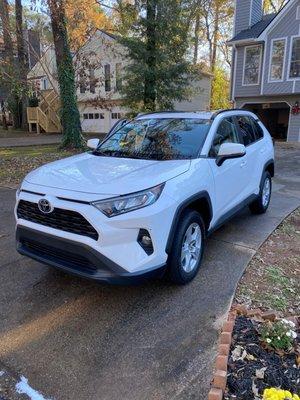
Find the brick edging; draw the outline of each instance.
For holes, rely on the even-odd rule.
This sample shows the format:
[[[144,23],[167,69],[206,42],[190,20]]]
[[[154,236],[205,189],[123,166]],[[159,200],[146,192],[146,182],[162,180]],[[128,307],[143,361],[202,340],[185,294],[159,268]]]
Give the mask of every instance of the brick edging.
[[[211,388],[208,395],[208,400],[222,400],[224,392],[226,388],[227,380],[227,370],[228,360],[230,353],[230,349],[232,338],[232,334],[235,322],[236,315],[236,311],[231,311],[228,316],[228,318],[223,325],[222,331],[221,331],[219,343],[217,356],[215,362],[215,367],[212,382]]]

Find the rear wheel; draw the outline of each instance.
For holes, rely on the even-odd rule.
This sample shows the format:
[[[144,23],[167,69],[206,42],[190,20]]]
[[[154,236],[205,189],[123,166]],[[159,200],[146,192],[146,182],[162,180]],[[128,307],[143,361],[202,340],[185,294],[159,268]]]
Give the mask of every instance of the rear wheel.
[[[260,214],[265,213],[268,208],[270,202],[272,189],[272,181],[270,173],[266,170],[263,175],[262,182],[259,195],[257,199],[252,203],[249,206],[251,212],[255,214]]]
[[[182,216],[178,224],[168,262],[168,274],[171,280],[172,281],[177,284],[185,284],[191,281],[196,276],[201,264],[203,254],[205,231],[203,219],[199,213],[192,210],[187,210]]]

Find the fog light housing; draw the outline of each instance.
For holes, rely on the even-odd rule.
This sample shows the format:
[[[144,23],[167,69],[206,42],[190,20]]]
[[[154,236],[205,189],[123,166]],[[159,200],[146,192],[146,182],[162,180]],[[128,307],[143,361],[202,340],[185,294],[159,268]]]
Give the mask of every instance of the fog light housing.
[[[154,251],[152,240],[149,232],[145,229],[140,229],[137,239],[137,241],[146,253],[147,255],[151,255]]]

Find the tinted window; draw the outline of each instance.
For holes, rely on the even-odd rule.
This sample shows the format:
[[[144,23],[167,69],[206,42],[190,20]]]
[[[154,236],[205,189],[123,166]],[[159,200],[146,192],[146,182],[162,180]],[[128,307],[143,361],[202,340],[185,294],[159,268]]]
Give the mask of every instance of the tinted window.
[[[263,130],[257,121],[255,121],[252,117],[251,119],[252,123],[256,139],[257,140],[262,139],[264,135]]]
[[[210,120],[203,119],[177,118],[151,118],[136,120],[128,123],[109,136],[109,138],[98,147],[96,154],[118,157],[153,159],[162,160],[183,159],[196,158],[204,143],[211,124]]]
[[[243,140],[245,146],[249,145],[257,140],[256,139],[256,138],[251,120],[248,116],[237,116],[236,118]]]
[[[221,122],[214,137],[212,146],[209,155],[211,157],[216,157],[218,153],[221,144],[226,143],[240,143],[239,135],[233,118],[226,118],[221,121]]]

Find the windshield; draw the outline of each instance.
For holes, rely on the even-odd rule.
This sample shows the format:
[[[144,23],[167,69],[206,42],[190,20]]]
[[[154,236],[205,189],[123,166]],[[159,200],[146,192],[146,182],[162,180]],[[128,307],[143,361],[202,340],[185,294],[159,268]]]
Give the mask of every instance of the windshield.
[[[196,158],[204,143],[207,134],[211,124],[210,120],[195,118],[150,118],[131,121],[119,129],[104,141],[99,146],[94,152],[95,155],[111,156],[118,157],[166,160]]]

